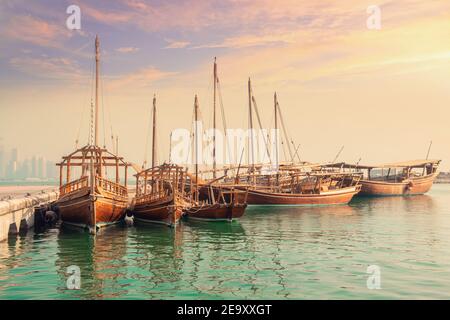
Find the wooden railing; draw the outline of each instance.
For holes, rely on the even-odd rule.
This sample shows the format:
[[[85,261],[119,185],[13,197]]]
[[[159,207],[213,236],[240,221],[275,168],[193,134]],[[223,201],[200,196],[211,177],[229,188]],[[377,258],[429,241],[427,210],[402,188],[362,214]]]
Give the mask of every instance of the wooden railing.
[[[96,177],[96,186],[102,189],[103,191],[107,192],[124,197],[128,197],[128,192],[126,187],[114,182],[104,179],[105,178]]]
[[[89,186],[89,180],[87,176],[86,176],[79,179],[66,184],[60,187],[60,196],[62,196],[71,192],[84,188]]]
[[[171,192],[167,189],[161,189],[160,191],[146,194],[145,195],[141,195],[136,197],[136,203],[139,204],[159,200],[165,198],[169,196]]]

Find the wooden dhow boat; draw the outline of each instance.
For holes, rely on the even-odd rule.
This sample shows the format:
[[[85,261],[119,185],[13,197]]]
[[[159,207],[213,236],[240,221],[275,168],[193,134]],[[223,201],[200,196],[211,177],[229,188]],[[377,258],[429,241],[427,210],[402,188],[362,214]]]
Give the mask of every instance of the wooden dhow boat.
[[[157,167],[156,154],[156,130],[157,132],[156,119],[157,110],[156,105],[156,95],[153,99],[152,118],[152,151],[151,168],[143,170],[135,175],[136,179],[136,194],[133,203],[133,213],[135,221],[139,222],[164,224],[173,227],[177,225],[183,214],[183,208],[189,203],[185,199],[185,184],[187,179],[185,169],[180,166],[172,164],[164,164]],[[143,169],[147,162],[144,161]]]
[[[320,205],[332,205],[347,204],[360,190],[361,173],[343,173],[323,168],[319,165],[304,163],[295,163],[294,159],[296,155],[289,148],[290,162],[281,164],[279,160],[278,131],[278,118],[282,119],[281,112],[276,93],[274,95],[275,142],[274,163],[266,164],[254,164],[254,143],[252,138],[249,142],[249,163],[246,174],[231,178],[249,189],[247,201],[249,205],[301,205],[305,206]],[[259,122],[259,116],[255,100],[252,91],[250,78],[248,82],[249,106],[249,129],[253,130],[253,118],[252,111],[254,107]],[[283,121],[281,121],[284,134],[288,135]],[[285,137],[288,147],[289,139]]]
[[[119,222],[125,215],[128,203],[127,175],[129,164],[124,161],[122,157],[109,152],[104,148],[98,147],[99,93],[99,61],[100,55],[99,40],[96,36],[95,45],[96,75],[95,80],[95,112],[92,104],[92,125],[90,135],[90,142],[87,146],[78,149],[69,155],[64,157],[62,162],[58,164],[60,171],[60,194],[56,203],[62,223],[90,229],[92,233],[96,232],[97,228]],[[114,168],[115,180],[110,180],[107,175],[108,168]],[[119,170],[124,168],[124,180],[121,184]],[[80,174],[76,179],[72,179],[76,174]]]
[[[343,163],[327,165],[331,167],[338,167],[355,171],[359,171],[363,173],[364,177],[361,181],[362,186],[360,196],[394,196],[417,195],[428,193],[439,173],[438,169],[441,160],[415,160],[409,161],[376,165],[369,165],[349,164]]]
[[[216,154],[215,133],[213,141],[213,179],[210,181],[205,181],[199,178],[199,149],[197,137],[203,133],[199,132],[198,124],[199,116],[199,106],[198,97],[195,95],[194,108],[195,127],[194,134],[195,176],[190,175],[189,189],[191,193],[191,206],[185,208],[184,212],[188,219],[211,221],[232,221],[241,218],[244,214],[247,207],[247,197],[248,193],[246,189],[238,188],[233,184],[220,182],[221,178],[216,177],[217,170],[216,167]],[[215,61],[214,66],[214,83],[218,82],[217,75],[217,66]],[[214,130],[215,128],[215,116],[216,112],[214,111]],[[215,84],[214,97],[216,96],[216,86]],[[214,109],[215,111],[215,98],[214,100]]]
[[[163,164],[163,165],[144,170],[136,175],[136,193],[133,211],[135,221],[140,222],[164,224],[173,227],[177,225],[183,214],[183,210],[191,205],[191,200],[185,187],[187,179],[187,172],[183,167],[172,164]]]
[[[244,216],[247,205],[248,189],[231,183],[212,183],[200,182],[197,184],[193,184],[190,190],[192,190],[192,205],[185,208],[184,212],[187,218],[196,220],[213,221],[231,221],[242,218]],[[190,176],[191,180],[198,181],[194,177]]]
[[[239,179],[233,178],[228,178],[224,181],[235,181],[237,188],[244,187],[248,190],[247,204],[251,205],[297,205],[302,206],[325,205],[336,205],[349,203],[356,194],[360,191],[361,187],[360,181],[363,174],[355,172],[338,172],[334,170],[329,170],[319,165],[310,164],[296,165],[288,164],[290,165],[280,165],[278,169],[271,172],[263,165],[252,165],[248,173],[240,175]]]

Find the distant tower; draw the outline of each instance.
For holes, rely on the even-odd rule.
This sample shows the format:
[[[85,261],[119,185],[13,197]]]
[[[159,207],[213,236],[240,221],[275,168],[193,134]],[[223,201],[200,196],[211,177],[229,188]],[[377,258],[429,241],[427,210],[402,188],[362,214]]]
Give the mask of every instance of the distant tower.
[[[6,164],[6,157],[5,153],[4,148],[1,144],[0,147],[0,179],[4,179],[5,178]]]
[[[18,166],[19,160],[18,150],[19,149],[15,148],[11,150],[11,152],[10,161],[9,161],[6,174],[6,177],[12,179],[16,179],[17,177]]]
[[[13,148],[11,151],[11,162],[19,162],[19,155],[18,150],[17,148]]]
[[[46,165],[46,179],[56,179],[56,169],[55,171],[56,166],[54,162],[50,161],[47,160]]]
[[[45,179],[46,177],[46,159],[44,157],[40,157],[38,161],[38,174],[37,176],[41,179]]]
[[[38,161],[36,156],[33,156],[31,160],[31,177],[34,178],[38,177]]]

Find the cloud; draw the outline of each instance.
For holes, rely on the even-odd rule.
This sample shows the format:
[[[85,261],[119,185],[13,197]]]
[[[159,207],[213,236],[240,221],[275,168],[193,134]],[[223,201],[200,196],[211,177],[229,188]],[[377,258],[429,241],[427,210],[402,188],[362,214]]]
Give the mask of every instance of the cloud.
[[[35,76],[42,78],[64,80],[78,80],[84,75],[77,63],[73,60],[65,58],[58,58],[43,56],[38,58],[32,57],[15,57],[10,59],[9,62],[10,66],[23,73]]]
[[[61,41],[70,37],[70,34],[63,24],[63,26],[57,26],[48,22],[35,17],[22,15],[23,16],[14,16],[10,19],[2,34],[11,39],[28,42],[40,46],[48,46],[55,47],[59,46]]]
[[[138,71],[121,76],[108,79],[107,83],[106,83],[109,87],[109,89],[113,89],[125,87],[130,86],[137,88],[147,87],[156,81],[163,79],[176,74],[175,72],[168,72],[160,70],[153,66],[149,66],[138,70]]]
[[[81,5],[82,14],[85,14],[90,17],[96,20],[105,24],[109,24],[127,23],[131,21],[133,16],[132,12],[128,11],[129,12],[123,11],[109,11],[102,9],[98,9],[84,3]]]
[[[266,46],[271,45],[282,44],[295,43],[296,39],[296,33],[293,32],[289,33],[277,33],[254,35],[249,34],[233,37],[225,38],[222,42],[216,43],[205,44],[193,47],[193,49],[212,48],[240,48],[260,46]]]
[[[167,39],[164,41],[168,42],[168,45],[164,48],[167,49],[179,49],[187,47],[189,44],[190,46],[190,42],[186,41],[179,41]]]
[[[134,53],[140,50],[138,49],[140,48],[135,47],[123,47],[116,49],[117,52],[124,53]]]

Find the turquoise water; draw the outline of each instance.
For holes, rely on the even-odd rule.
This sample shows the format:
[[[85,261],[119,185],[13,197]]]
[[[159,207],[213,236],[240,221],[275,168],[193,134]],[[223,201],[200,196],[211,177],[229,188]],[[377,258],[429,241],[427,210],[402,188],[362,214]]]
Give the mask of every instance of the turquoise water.
[[[450,185],[435,185],[428,195],[404,198],[376,198],[356,199],[349,206],[308,208],[300,207],[250,207],[242,221],[230,223],[184,222],[175,230],[162,226],[113,227],[105,230],[95,238],[82,231],[51,229],[42,234],[32,233],[0,243],[0,299],[251,299],[450,299]],[[66,268],[72,265],[80,266],[81,274],[81,290],[68,290]],[[368,265],[376,265],[380,267],[381,290],[371,290],[366,287]]]

